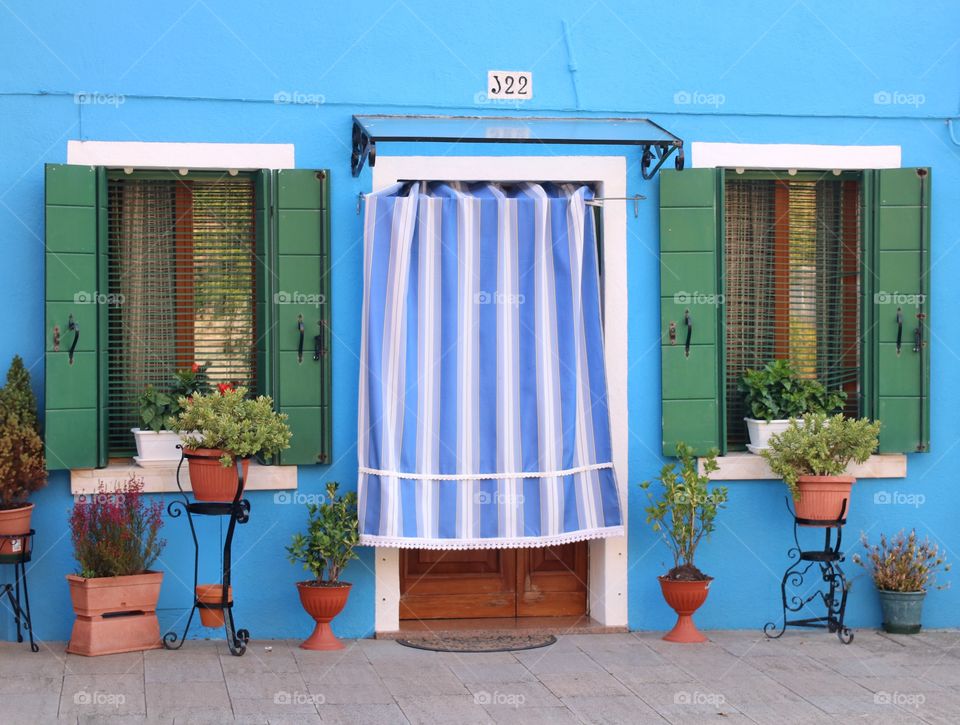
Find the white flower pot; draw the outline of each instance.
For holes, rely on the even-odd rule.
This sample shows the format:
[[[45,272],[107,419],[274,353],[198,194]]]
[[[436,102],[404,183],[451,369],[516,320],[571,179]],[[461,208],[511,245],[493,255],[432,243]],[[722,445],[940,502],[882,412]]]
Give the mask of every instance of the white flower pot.
[[[747,425],[750,442],[747,446],[748,450],[752,453],[758,453],[763,450],[769,448],[769,440],[772,435],[781,433],[786,430],[790,423],[789,419],[767,421],[748,418],[744,418]]]
[[[176,446],[181,444],[181,437],[179,433],[165,430],[157,432],[136,428],[132,429],[136,442],[138,455],[134,457],[134,461],[141,467],[150,467],[176,465],[181,460],[181,452]]]

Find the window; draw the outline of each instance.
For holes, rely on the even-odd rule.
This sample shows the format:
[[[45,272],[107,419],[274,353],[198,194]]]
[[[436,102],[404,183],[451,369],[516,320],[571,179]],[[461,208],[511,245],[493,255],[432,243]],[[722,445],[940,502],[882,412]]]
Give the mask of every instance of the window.
[[[660,297],[662,452],[673,456],[678,441],[685,441],[701,456],[714,447],[724,453],[742,446],[744,408],[735,387],[743,370],[781,356],[793,360],[806,375],[816,375],[831,388],[842,387],[849,395],[846,413],[881,420],[880,452],[899,453],[929,451],[930,363],[929,359],[930,169],[865,170],[837,176],[830,172],[773,175],[717,169],[662,170],[660,174]]]
[[[861,397],[861,322],[860,185],[856,174],[846,179],[830,173],[781,178],[768,174],[727,176],[723,202],[724,225],[722,282],[725,361],[726,440],[729,449],[743,449],[745,441],[744,417],[748,417],[739,383],[747,369],[761,367],[773,359],[789,359],[803,376],[819,379],[830,390],[843,390],[847,395],[845,413],[859,416]]]
[[[137,396],[146,384],[168,385],[173,371],[196,362],[209,365],[211,381],[242,383],[255,392],[271,395],[293,430],[292,446],[278,457],[281,464],[309,464],[330,460],[330,341],[328,173],[320,170],[267,170],[231,175],[226,172],[197,172],[184,176],[172,171],[123,172],[88,166],[48,165],[46,169],[46,317],[45,432],[49,469],[103,467],[111,456],[129,456],[133,447],[129,429],[138,425]]]

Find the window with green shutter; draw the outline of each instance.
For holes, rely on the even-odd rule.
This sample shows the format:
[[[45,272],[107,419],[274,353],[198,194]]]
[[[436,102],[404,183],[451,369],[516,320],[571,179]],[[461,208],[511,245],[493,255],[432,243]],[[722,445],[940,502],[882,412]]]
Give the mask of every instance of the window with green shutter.
[[[803,172],[794,175],[712,169],[661,171],[660,202],[661,254],[662,452],[672,456],[678,439],[691,443],[700,455],[714,446],[723,452],[743,448],[745,410],[737,387],[744,370],[777,358],[790,359],[803,373],[848,392],[846,414],[871,416],[884,422],[879,452],[908,452],[929,450],[929,256],[930,177],[928,169],[877,170],[859,173]]]
[[[46,432],[49,468],[79,468],[105,465],[109,457],[128,456],[134,451],[130,428],[138,425],[137,396],[147,383],[166,387],[176,369],[204,363],[213,382],[231,382],[273,396],[294,427],[292,448],[281,456],[281,464],[319,463],[329,459],[330,442],[328,322],[329,316],[327,173],[322,171],[263,171],[250,174],[149,172],[129,174],[90,167],[47,165],[47,213]],[[292,318],[294,330],[284,329]]]

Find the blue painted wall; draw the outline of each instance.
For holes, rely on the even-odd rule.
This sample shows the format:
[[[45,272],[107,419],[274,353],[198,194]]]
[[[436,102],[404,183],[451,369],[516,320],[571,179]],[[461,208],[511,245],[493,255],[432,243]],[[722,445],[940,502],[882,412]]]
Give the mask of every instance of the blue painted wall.
[[[412,0],[341,3],[171,2],[150,4],[44,2],[7,4],[0,8],[0,136],[3,140],[0,169],[0,364],[22,354],[42,392],[43,163],[65,161],[67,139],[294,143],[298,166],[331,168],[333,178],[334,465],[300,470],[300,493],[318,492],[325,480],[355,481],[356,397],[362,231],[355,210],[357,192],[370,190],[369,170],[356,180],[349,176],[350,115],[359,112],[416,113],[501,113],[512,108],[483,102],[487,69],[533,69],[535,98],[522,107],[524,113],[649,116],[688,141],[708,141],[902,145],[904,165],[928,165],[934,168],[932,454],[910,457],[907,480],[858,483],[847,537],[914,526],[943,543],[956,561],[960,553],[955,472],[960,466],[958,409],[960,334],[953,280],[960,271],[958,147],[951,140],[945,120],[959,113],[960,8],[946,0],[925,3],[923,13],[894,0],[872,3],[869,11],[825,0],[718,5],[710,2],[615,3],[549,2],[438,3]],[[657,183],[640,182],[635,153],[630,150],[630,192],[648,195],[638,219],[629,216],[630,474],[630,621],[633,628],[664,628],[673,617],[661,599],[655,577],[667,568],[667,554],[644,525],[637,482],[659,470],[659,412]],[[712,540],[703,547],[701,567],[716,577],[709,602],[697,617],[705,627],[757,628],[777,613],[779,577],[791,539],[781,485],[769,482],[731,483],[731,501]],[[283,547],[305,519],[301,506],[274,504],[272,493],[253,493],[251,522],[239,531],[235,549],[237,617],[257,637],[298,637],[310,630],[292,587],[301,572],[286,562]],[[65,520],[70,503],[68,475],[56,473],[35,500],[38,551],[30,572],[36,633],[43,639],[66,639],[73,621],[64,576],[74,568]],[[176,622],[189,595],[190,544],[183,522],[170,521],[161,617],[164,627]],[[374,591],[370,550],[347,573],[356,586],[347,609],[334,625],[340,635],[365,636],[373,631]],[[960,626],[960,588],[930,594],[925,613],[927,626]],[[848,619],[856,626],[877,626],[880,612],[868,579],[859,578],[851,595]],[[921,494],[920,506],[873,503],[878,491]],[[212,581],[220,559],[211,550],[201,563]],[[300,93],[316,104],[275,103],[276,98]],[[94,104],[76,103],[74,93],[99,93]],[[451,153],[443,144],[416,148],[423,154]],[[13,636],[9,617],[1,616],[0,636]],[[485,147],[482,153],[512,153],[514,149]],[[562,37],[562,23],[569,24],[569,49]]]

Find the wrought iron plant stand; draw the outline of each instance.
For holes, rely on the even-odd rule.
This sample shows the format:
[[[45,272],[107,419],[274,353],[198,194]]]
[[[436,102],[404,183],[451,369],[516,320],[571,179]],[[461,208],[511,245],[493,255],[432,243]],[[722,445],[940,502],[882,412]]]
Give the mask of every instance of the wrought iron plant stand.
[[[238,471],[238,487],[232,502],[216,502],[190,501],[180,482],[180,474],[185,458],[182,452],[176,475],[177,485],[183,500],[174,500],[166,507],[171,518],[178,518],[185,512],[194,544],[194,601],[183,633],[179,636],[172,630],[163,636],[164,647],[168,649],[178,649],[183,646],[198,608],[222,610],[227,645],[232,655],[241,656],[245,653],[249,637],[247,629],[235,629],[232,609],[233,605],[231,590],[231,548],[236,525],[245,523],[249,520],[250,502],[242,497],[244,486],[243,468],[239,459],[235,460]],[[229,516],[229,521],[223,547],[222,568],[222,597],[220,603],[202,601],[196,595],[198,580],[199,543],[193,520],[194,515],[211,516]]]
[[[772,621],[767,623],[762,630],[768,638],[779,638],[788,627],[824,628],[836,634],[843,644],[849,644],[855,635],[844,623],[848,586],[841,565],[844,560],[844,555],[841,549],[842,529],[846,522],[845,513],[848,501],[843,501],[838,519],[829,521],[798,518],[792,508],[788,496],[786,505],[794,520],[794,536],[795,546],[788,551],[788,557],[797,559],[785,571],[781,581],[781,590],[783,621],[779,627]],[[821,528],[825,531],[823,549],[804,549],[800,544],[798,531],[800,526]],[[826,610],[825,616],[788,619],[791,614],[798,613],[818,597]]]
[[[13,546],[19,545],[19,551],[7,554],[0,558],[0,564],[14,564],[14,584],[8,583],[0,585],[0,600],[5,594],[7,598],[16,623],[17,643],[23,643],[23,629],[28,633],[31,651],[35,653],[40,650],[34,639],[27,583],[26,565],[31,559],[35,530],[31,529],[28,534],[8,534],[0,535],[0,541],[7,540],[13,542]],[[21,603],[21,585],[22,583],[23,599]]]

